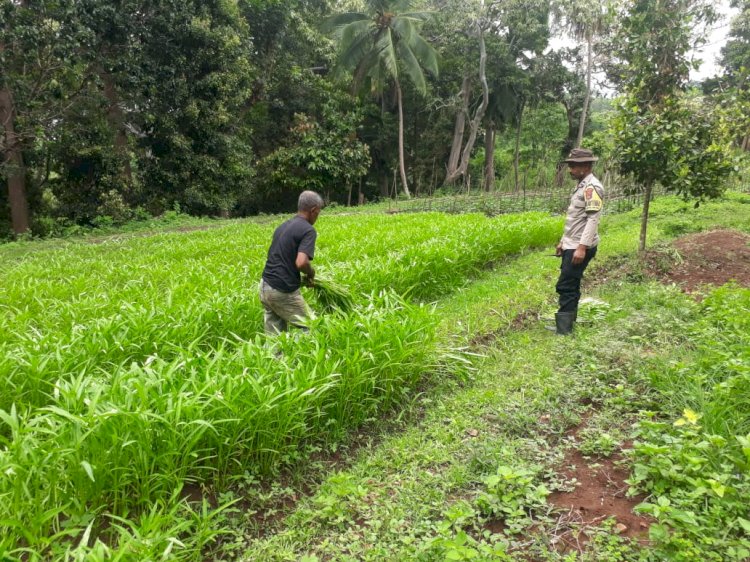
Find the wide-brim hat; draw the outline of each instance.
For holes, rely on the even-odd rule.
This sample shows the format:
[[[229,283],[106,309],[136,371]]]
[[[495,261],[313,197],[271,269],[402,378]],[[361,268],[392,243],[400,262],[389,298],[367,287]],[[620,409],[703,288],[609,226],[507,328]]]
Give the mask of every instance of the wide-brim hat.
[[[596,162],[599,158],[595,156],[591,150],[579,148],[576,148],[571,151],[569,155],[564,161],[566,163],[581,163]]]

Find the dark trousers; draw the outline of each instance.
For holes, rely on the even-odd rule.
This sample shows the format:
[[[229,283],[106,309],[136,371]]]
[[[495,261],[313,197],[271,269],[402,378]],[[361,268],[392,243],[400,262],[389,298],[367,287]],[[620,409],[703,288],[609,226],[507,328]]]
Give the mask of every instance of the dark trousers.
[[[572,263],[572,260],[575,249],[563,250],[560,275],[556,286],[556,291],[559,295],[559,312],[576,312],[581,294],[580,287],[583,274],[588,264],[594,257],[597,251],[597,246],[587,249],[585,258],[583,262],[577,265]]]

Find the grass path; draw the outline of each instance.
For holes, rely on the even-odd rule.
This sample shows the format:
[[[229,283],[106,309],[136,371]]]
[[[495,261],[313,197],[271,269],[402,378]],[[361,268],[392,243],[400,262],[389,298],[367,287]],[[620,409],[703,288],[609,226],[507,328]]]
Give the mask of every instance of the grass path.
[[[594,452],[611,453],[626,441],[638,411],[654,406],[645,374],[655,363],[673,361],[690,352],[679,328],[693,321],[697,305],[676,289],[634,279],[615,279],[585,292],[607,303],[581,311],[592,324],[579,328],[576,339],[558,338],[545,330],[537,318],[553,311],[557,261],[545,249],[508,260],[466,288],[437,303],[443,339],[455,346],[468,346],[475,355],[470,375],[438,379],[415,400],[396,432],[391,425],[354,438],[357,452],[334,470],[283,519],[243,528],[246,535],[237,537],[235,547],[243,560],[343,560],[633,560],[641,548],[618,536],[606,523],[592,535],[583,556],[567,558],[553,546],[554,513],[543,500],[546,488],[566,490],[572,486],[558,469],[570,444],[569,430],[587,418],[587,430],[582,438]],[[706,205],[692,212],[675,200],[656,202],[649,240],[652,247],[681,233],[720,226],[750,228],[750,197],[733,195],[730,200]],[[600,252],[590,275],[635,253],[638,228],[636,212],[607,218]],[[502,503],[515,513],[493,513],[486,497],[500,475],[522,485],[504,489]],[[501,516],[512,527],[533,528],[535,533],[501,534],[486,521]],[[291,488],[285,491],[295,499],[299,490]]]
[[[244,560],[297,560],[306,552],[338,560],[411,560],[418,556],[420,549],[428,549],[429,539],[436,534],[450,505],[472,496],[484,473],[503,459],[524,459],[526,463],[550,465],[562,458],[562,451],[551,449],[549,443],[560,439],[567,428],[578,421],[584,408],[578,402],[584,392],[585,380],[572,385],[556,365],[562,342],[537,325],[519,331],[513,321],[521,311],[549,307],[547,295],[555,273],[537,271],[550,268],[543,251],[521,257],[500,275],[491,275],[440,305],[445,333],[452,331],[462,344],[478,333],[493,333],[490,346],[482,349],[484,356],[476,358],[475,369],[466,380],[446,380],[420,397],[415,406],[419,421],[401,433],[376,437],[377,446],[361,448],[352,467],[334,474],[284,522],[285,531],[254,543]],[[547,415],[549,423],[538,422]]]

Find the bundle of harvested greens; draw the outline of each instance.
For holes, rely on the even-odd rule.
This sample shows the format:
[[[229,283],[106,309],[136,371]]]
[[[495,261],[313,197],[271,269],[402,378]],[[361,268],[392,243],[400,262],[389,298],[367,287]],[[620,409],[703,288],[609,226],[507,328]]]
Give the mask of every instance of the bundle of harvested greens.
[[[324,311],[329,311],[338,310],[345,311],[351,309],[353,305],[353,299],[351,294],[347,288],[326,277],[315,276],[313,287],[317,299]]]

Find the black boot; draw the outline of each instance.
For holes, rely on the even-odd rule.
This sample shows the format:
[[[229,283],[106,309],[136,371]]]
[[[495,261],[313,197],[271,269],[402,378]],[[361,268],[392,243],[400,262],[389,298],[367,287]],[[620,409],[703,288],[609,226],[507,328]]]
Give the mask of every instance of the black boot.
[[[575,322],[576,316],[576,312],[559,312],[555,314],[556,332],[559,335],[567,335],[572,333]]]

